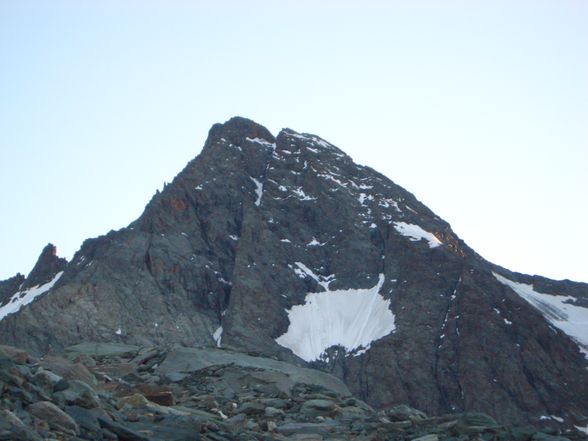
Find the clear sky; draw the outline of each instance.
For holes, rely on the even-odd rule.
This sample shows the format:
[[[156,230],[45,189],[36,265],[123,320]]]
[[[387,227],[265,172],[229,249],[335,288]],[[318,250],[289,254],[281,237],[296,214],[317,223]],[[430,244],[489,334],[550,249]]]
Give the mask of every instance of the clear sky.
[[[138,217],[155,190],[167,183],[200,151],[210,126],[236,115],[252,118],[276,133],[283,127],[317,134],[348,152],[358,163],[374,167],[410,191],[453,226],[454,231],[485,258],[517,271],[588,282],[588,2],[583,0],[353,1],[246,1],[100,0],[90,1],[0,0],[0,279],[30,271],[44,244],[54,242],[60,255],[70,258],[84,240],[122,227]]]

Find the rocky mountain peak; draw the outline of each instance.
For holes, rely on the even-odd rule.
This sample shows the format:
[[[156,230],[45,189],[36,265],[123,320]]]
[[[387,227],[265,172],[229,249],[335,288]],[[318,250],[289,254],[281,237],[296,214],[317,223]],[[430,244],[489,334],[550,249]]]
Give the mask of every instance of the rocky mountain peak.
[[[258,140],[265,141],[271,144],[275,142],[275,137],[271,134],[267,128],[249,119],[241,117],[234,117],[224,123],[218,123],[213,125],[209,132],[207,140],[205,144],[205,149],[215,145],[223,145],[232,144],[239,145],[247,140]]]
[[[64,270],[68,263],[66,259],[58,257],[57,252],[57,247],[49,242],[43,249],[34,267],[27,277],[23,285],[23,288],[29,288],[35,286],[44,284],[52,280],[56,274]]]
[[[275,138],[266,128],[250,120],[237,117],[212,127],[203,151],[148,203],[143,214],[126,228],[86,241],[68,265],[56,257],[52,247],[46,249],[28,279],[45,282],[55,270],[66,269],[58,284],[47,287],[37,298],[28,289],[16,296],[23,308],[11,308],[0,322],[0,341],[27,348],[37,354],[83,342],[113,342],[145,346],[174,344],[230,348],[329,371],[344,381],[351,391],[377,408],[406,403],[431,414],[459,411],[485,411],[503,422],[537,422],[546,416],[584,427],[588,425],[588,370],[582,351],[588,348],[582,317],[586,316],[587,285],[517,275],[484,260],[459,239],[448,223],[438,217],[412,194],[369,167],[356,164],[343,151],[317,136],[284,128]]]

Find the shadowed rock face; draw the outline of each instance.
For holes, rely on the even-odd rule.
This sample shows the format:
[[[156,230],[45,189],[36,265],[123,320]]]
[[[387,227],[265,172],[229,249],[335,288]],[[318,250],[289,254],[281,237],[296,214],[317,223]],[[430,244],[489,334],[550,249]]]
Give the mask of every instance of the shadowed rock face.
[[[309,364],[336,374],[357,395],[377,408],[405,402],[430,414],[464,410],[486,412],[502,422],[534,422],[546,414],[561,417],[569,424],[580,424],[588,413],[588,367],[577,343],[544,318],[541,312],[493,275],[493,271],[514,282],[529,284],[542,293],[572,296],[574,305],[587,306],[588,285],[566,281],[562,282],[516,274],[485,261],[460,240],[446,223],[401,187],[370,168],[357,165],[345,153],[318,137],[285,129],[275,137],[263,127],[245,118],[235,118],[212,127],[202,153],[149,202],[143,214],[128,227],[84,242],[53,289],[16,313],[0,321],[0,340],[38,353],[86,341],[116,342],[143,345],[178,343],[189,346],[224,346],[274,357],[304,366],[305,362],[275,341],[289,329],[288,310],[305,303],[307,294],[329,291],[371,289],[384,276],[378,292],[394,314],[394,331],[355,351],[334,345]]]
[[[14,276],[6,280],[0,282],[0,306],[3,305],[10,300],[13,294],[18,291],[19,287],[24,283],[25,277],[19,273]]]

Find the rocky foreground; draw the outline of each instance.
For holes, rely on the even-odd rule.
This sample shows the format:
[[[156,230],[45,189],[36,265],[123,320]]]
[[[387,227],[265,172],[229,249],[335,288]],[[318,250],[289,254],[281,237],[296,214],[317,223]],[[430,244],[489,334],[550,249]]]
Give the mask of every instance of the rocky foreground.
[[[326,373],[267,358],[220,349],[175,347],[165,348],[143,348],[124,344],[88,343],[69,347],[64,354],[50,354],[36,359],[23,350],[0,345],[0,440],[110,440],[133,441],[163,440],[171,441],[216,440],[413,440],[426,441],[449,440],[482,440],[545,441],[586,440],[587,436],[579,432],[555,428],[511,427],[500,426],[492,417],[478,413],[465,413],[431,417],[405,405],[377,411],[354,397],[340,380]]]

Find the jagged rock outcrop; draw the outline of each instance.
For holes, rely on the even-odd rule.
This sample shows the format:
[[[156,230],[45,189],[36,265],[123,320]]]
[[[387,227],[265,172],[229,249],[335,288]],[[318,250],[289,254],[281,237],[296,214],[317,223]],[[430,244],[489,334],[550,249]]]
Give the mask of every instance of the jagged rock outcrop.
[[[0,307],[4,306],[8,303],[14,300],[15,293],[29,290],[49,283],[54,279],[56,275],[65,270],[67,264],[67,260],[57,256],[57,248],[52,244],[48,244],[43,249],[35,265],[32,270],[26,278],[20,273],[4,281],[0,281]]]
[[[582,323],[571,320],[587,308],[588,285],[566,281],[558,282],[514,273],[485,261],[459,239],[447,224],[405,190],[372,169],[355,164],[344,152],[318,137],[284,129],[276,137],[251,120],[238,118],[213,126],[201,154],[149,202],[143,214],[127,228],[85,241],[51,291],[0,321],[0,340],[39,353],[86,341],[119,342],[143,345],[178,343],[185,345],[225,346],[279,358],[300,365],[308,364],[337,374],[355,394],[377,408],[406,403],[431,414],[465,410],[486,412],[504,423],[538,422],[541,417],[560,418],[568,425],[588,426],[588,377]]]
[[[33,269],[29,274],[23,284],[21,289],[25,289],[45,284],[51,281],[59,272],[64,271],[67,265],[67,260],[57,256],[57,248],[52,244],[50,243],[44,247]]]

